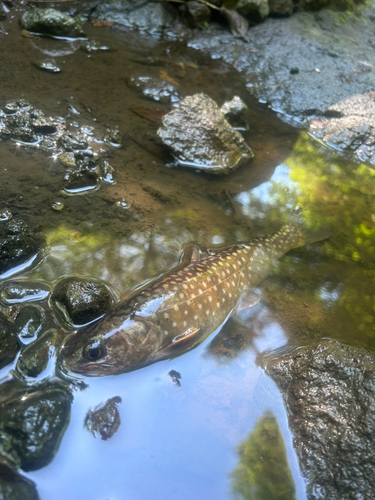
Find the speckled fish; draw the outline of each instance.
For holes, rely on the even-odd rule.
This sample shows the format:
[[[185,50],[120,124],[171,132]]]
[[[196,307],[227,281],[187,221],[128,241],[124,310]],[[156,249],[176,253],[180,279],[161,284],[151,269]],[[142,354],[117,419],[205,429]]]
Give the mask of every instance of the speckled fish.
[[[160,360],[175,356],[192,349],[225,323],[227,319],[238,311],[254,304],[252,289],[266,277],[274,260],[279,258],[291,249],[328,237],[326,231],[307,237],[298,227],[287,225],[271,236],[255,240],[247,244],[240,244],[203,256],[195,249],[189,264],[139,291],[133,298],[119,303],[115,309],[100,321],[86,330],[71,334],[67,339],[61,351],[62,369],[90,376],[100,376],[117,374],[140,368]]]

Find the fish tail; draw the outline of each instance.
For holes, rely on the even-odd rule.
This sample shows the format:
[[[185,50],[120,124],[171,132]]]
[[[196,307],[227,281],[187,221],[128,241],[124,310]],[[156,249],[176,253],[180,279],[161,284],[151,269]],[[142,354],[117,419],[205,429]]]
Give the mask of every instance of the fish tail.
[[[311,244],[315,242],[323,240],[329,237],[332,233],[328,228],[323,227],[316,229],[303,229],[295,225],[287,224],[282,227],[277,234],[277,236],[285,241],[291,249]]]

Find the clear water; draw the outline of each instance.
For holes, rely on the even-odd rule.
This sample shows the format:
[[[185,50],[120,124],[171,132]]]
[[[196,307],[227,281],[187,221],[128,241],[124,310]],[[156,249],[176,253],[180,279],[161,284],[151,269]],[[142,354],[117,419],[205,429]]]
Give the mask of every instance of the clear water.
[[[123,375],[85,380],[87,388],[75,391],[70,423],[54,460],[46,467],[24,475],[36,482],[42,500],[79,499],[216,499],[241,498],[241,472],[246,461],[240,451],[261,441],[264,453],[256,467],[255,485],[269,482],[278,491],[283,481],[290,489],[287,498],[305,499],[305,491],[280,393],[258,365],[257,356],[265,351],[311,343],[326,336],[371,349],[375,347],[374,251],[375,247],[375,196],[374,171],[363,165],[352,164],[314,142],[306,133],[287,125],[249,95],[239,74],[217,61],[212,61],[174,41],[158,41],[133,33],[87,27],[88,36],[110,47],[112,51],[87,54],[79,48],[81,42],[21,37],[16,18],[8,20],[0,54],[1,106],[22,97],[49,115],[67,117],[67,121],[105,131],[107,127],[120,127],[122,148],[107,148],[107,159],[115,169],[116,183],[79,196],[66,196],[63,191],[64,167],[54,158],[36,148],[27,148],[10,141],[0,143],[1,162],[0,209],[8,209],[46,237],[47,249],[41,264],[10,279],[41,280],[52,287],[63,277],[74,274],[105,280],[118,297],[174,265],[185,244],[196,242],[208,247],[233,244],[272,232],[288,221],[301,220],[309,227],[326,226],[333,230],[329,240],[287,253],[260,286],[261,302],[231,319],[223,329],[198,348],[181,356]],[[173,168],[171,155],[156,140],[157,125],[132,112],[131,108],[169,110],[168,105],[151,102],[125,84],[126,77],[147,75],[169,77],[177,82],[182,96],[204,91],[220,104],[238,94],[249,105],[249,130],[243,134],[255,153],[255,158],[226,177],[213,177],[191,170]],[[122,397],[120,430],[107,442],[93,436],[82,426],[88,410],[114,396]],[[37,69],[32,62],[52,56],[63,71],[50,75]],[[44,304],[46,319],[41,333],[50,328],[67,329]],[[37,383],[55,378],[53,362],[37,381],[25,380],[25,392]],[[277,466],[287,472],[277,477],[269,448],[277,446],[278,454]],[[168,374],[173,369],[181,374],[181,386],[176,385]],[[4,379],[12,375],[13,364],[0,371]],[[159,65],[144,65],[144,58],[152,56]],[[271,498],[263,495],[260,488],[255,498]]]

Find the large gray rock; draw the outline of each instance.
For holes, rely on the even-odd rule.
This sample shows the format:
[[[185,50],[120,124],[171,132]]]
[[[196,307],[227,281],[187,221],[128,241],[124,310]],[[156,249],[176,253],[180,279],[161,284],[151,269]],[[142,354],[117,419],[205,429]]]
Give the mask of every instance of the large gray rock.
[[[325,9],[318,12],[301,12],[282,19],[269,18],[253,27],[249,31],[250,44],[235,39],[223,28],[213,24],[205,31],[194,31],[194,37],[188,41],[188,46],[209,53],[215,60],[220,59],[232,65],[246,76],[249,91],[288,119],[295,118],[301,123],[306,123],[313,119],[325,118],[331,107],[351,97],[365,95],[375,88],[375,56],[373,36],[375,25],[375,9],[372,3],[365,7],[357,6],[355,12],[341,12]],[[356,114],[349,107],[344,114],[352,120],[356,120]],[[366,153],[371,162],[375,162],[375,158]]]
[[[292,0],[270,0],[268,1],[270,13],[273,14],[286,15],[290,15],[294,12],[295,5]]]
[[[217,174],[227,173],[237,167],[241,162],[252,157],[253,153],[239,132],[235,131],[225,118],[217,104],[209,97],[204,94],[198,94],[186,97],[179,103],[179,107],[162,117],[162,124],[158,131],[160,137],[167,146],[171,148],[176,157],[179,164]]]
[[[375,473],[375,356],[361,348],[344,346],[339,341],[325,340],[316,345],[302,348],[278,356],[274,354],[264,360],[265,371],[275,382],[280,389],[289,414],[289,424],[294,437],[294,444],[303,474],[308,480],[307,493],[309,500],[360,500],[374,497]]]
[[[251,16],[255,14],[260,16],[263,19],[268,16],[270,11],[269,7],[268,0],[239,0],[236,5],[235,9],[242,14],[246,16]]]
[[[127,27],[140,30],[152,34],[163,34],[165,29],[173,27],[175,21],[172,8],[160,2],[152,2],[148,3],[135,0],[124,1],[118,0],[114,2],[100,3],[95,11],[94,17],[116,23]]]
[[[33,8],[21,15],[20,24],[22,28],[31,32],[43,34],[47,34],[57,36],[65,36],[72,37],[81,36],[84,34],[80,23],[73,18],[55,9],[50,8],[46,9]]]
[[[372,91],[365,94],[352,96],[328,108],[326,116],[318,120],[313,120],[310,124],[309,131],[318,138],[341,151],[354,153],[355,157],[361,161],[368,161],[375,164],[375,92]]]

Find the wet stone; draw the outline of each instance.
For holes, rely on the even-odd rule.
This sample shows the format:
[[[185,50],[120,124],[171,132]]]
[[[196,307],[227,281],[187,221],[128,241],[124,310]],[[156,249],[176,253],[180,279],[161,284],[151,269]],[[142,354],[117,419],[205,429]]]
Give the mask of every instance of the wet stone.
[[[53,35],[56,36],[62,36],[75,37],[84,35],[81,25],[77,20],[57,10],[50,8],[45,9],[33,8],[21,15],[20,24],[22,28],[33,33]]]
[[[335,340],[325,340],[316,345],[300,348],[289,353],[273,354],[265,357],[263,364],[266,372],[275,382],[281,391],[289,416],[289,424],[294,437],[294,445],[304,477],[308,480],[307,495],[309,500],[328,499],[335,500],[369,498],[373,496],[375,461],[374,449],[375,443],[375,359],[373,354],[357,347],[346,346]]]
[[[228,123],[218,105],[210,98],[203,94],[198,94],[184,98],[178,108],[163,116],[162,125],[158,131],[158,135],[177,157],[177,162],[181,165],[203,170],[209,173],[220,174],[227,173],[236,168],[239,164],[253,156],[251,149],[245,142],[242,136]]]
[[[46,72],[51,73],[60,73],[61,69],[59,68],[54,60],[47,60],[45,61],[39,61],[34,63],[35,66],[39,69]]]
[[[86,139],[82,137],[77,134],[68,133],[64,133],[60,138],[59,141],[59,145],[64,148],[65,151],[71,151],[80,150],[80,149],[84,150],[88,148],[88,143]]]
[[[101,175],[101,179],[104,183],[109,184],[115,184],[116,182],[114,175],[115,170],[114,169],[107,161],[103,161],[103,162],[100,167]]]
[[[77,165],[75,156],[73,152],[64,152],[66,153],[62,153],[59,157],[59,160],[61,164],[69,168],[73,168]]]
[[[210,21],[211,17],[211,12],[210,8],[203,4],[197,1],[193,0],[189,0],[186,4],[186,11],[185,15],[187,20],[190,27],[195,28],[200,28],[207,25]]]
[[[58,331],[53,329],[42,333],[37,339],[23,348],[21,355],[18,359],[17,364],[17,371],[23,376],[34,378],[37,377],[47,369],[51,360],[54,364],[54,358],[56,350],[63,342],[65,334],[62,330]]]
[[[64,203],[60,201],[57,201],[52,204],[52,209],[56,211],[61,211],[64,207]]]
[[[92,17],[116,23],[131,28],[147,32],[151,34],[156,34],[160,35],[164,33],[166,29],[173,27],[175,23],[174,16],[174,11],[171,6],[165,5],[160,2],[147,2],[139,4],[138,0],[129,0],[124,2],[118,0],[114,2],[101,2],[97,7]]]
[[[4,107],[4,112],[10,115],[17,113],[20,109],[21,107],[18,103],[14,102],[9,102],[11,103],[7,103]]]
[[[237,128],[246,129],[247,127],[247,118],[246,116],[248,109],[247,105],[243,102],[241,98],[236,96],[230,101],[225,102],[221,108],[221,110],[226,119],[233,127]]]
[[[240,13],[245,16],[258,15],[262,19],[266,18],[269,14],[270,11],[269,8],[268,0],[240,0],[235,4],[235,9]]]
[[[14,323],[14,327],[16,334],[20,337],[21,342],[26,343],[30,342],[35,339],[37,335],[40,331],[42,327],[43,323],[44,315],[41,309],[37,307],[33,306],[25,306],[19,313]]]
[[[93,171],[89,168],[83,168],[83,167],[78,170],[73,170],[66,173],[64,177],[64,188],[66,193],[71,194],[78,194],[97,189],[99,186],[99,177],[96,171]]]
[[[177,86],[160,78],[148,76],[141,76],[137,77],[131,77],[126,80],[129,88],[137,90],[146,98],[163,103],[172,103],[180,101],[181,97],[179,94]]]
[[[13,235],[5,237],[0,237],[0,276],[7,276],[11,274],[10,271],[15,268],[29,261],[38,254],[38,244],[29,236],[20,234],[22,235]]]
[[[7,317],[0,311],[0,368],[6,366],[14,360],[20,348],[20,345],[17,336],[11,323]]]
[[[14,219],[10,221],[9,221],[6,226],[6,231],[8,235],[26,234],[30,231],[27,225],[23,220],[19,219]]]
[[[107,287],[102,283],[97,281],[79,277],[70,277],[60,281],[54,288],[52,296],[52,303],[65,315],[67,320],[76,325],[84,325],[102,316],[112,308],[113,304],[113,299]]]
[[[100,405],[93,410],[91,410],[87,413],[84,424],[87,430],[94,435],[99,434],[104,441],[112,437],[119,429],[121,422],[118,406],[122,401],[121,397],[117,396],[107,400],[103,405]]]
[[[15,470],[10,462],[4,458],[0,456],[0,500],[41,500],[37,492],[35,484],[30,480],[24,477]]]
[[[8,305],[21,303],[26,302],[32,302],[45,300],[49,295],[50,291],[50,287],[46,284],[38,282],[21,282],[13,281],[15,282],[8,283],[3,286],[0,291],[0,301]]]
[[[108,143],[117,147],[120,146],[121,141],[120,132],[118,128],[113,128],[115,129],[107,129],[106,135],[105,135],[103,140]]]
[[[89,40],[80,47],[82,51],[83,51],[87,53],[94,53],[104,51],[109,51],[110,49],[109,47],[101,44],[100,42],[92,40]]]
[[[1,210],[0,211],[0,221],[6,221],[12,218],[12,213],[10,209],[6,208]]]
[[[0,3],[0,20],[5,20],[7,16],[7,12],[8,12],[5,6],[1,1]]]
[[[39,469],[50,463],[58,450],[61,440],[69,422],[72,399],[71,392],[60,384],[54,383],[37,390],[12,382],[2,384],[0,411],[0,454],[17,464],[25,471],[30,471]]]

